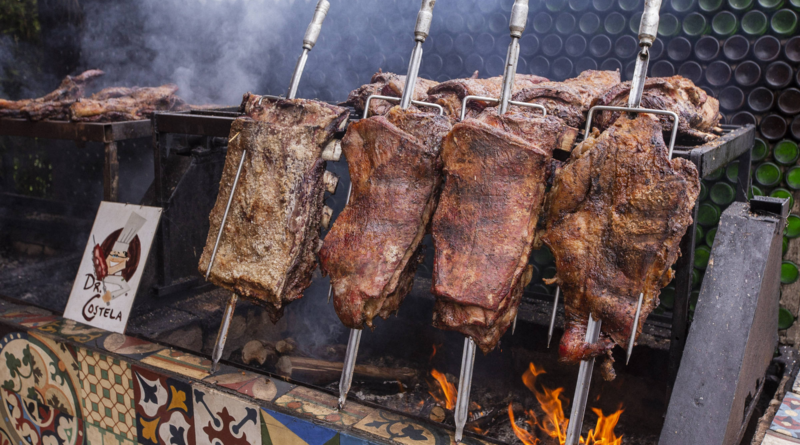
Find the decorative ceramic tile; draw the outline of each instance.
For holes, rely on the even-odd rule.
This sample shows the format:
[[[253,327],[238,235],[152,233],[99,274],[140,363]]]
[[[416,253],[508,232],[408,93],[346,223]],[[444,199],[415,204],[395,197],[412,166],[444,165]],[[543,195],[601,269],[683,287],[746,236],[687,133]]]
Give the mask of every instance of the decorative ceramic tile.
[[[370,445],[373,443],[365,439],[358,438],[342,433],[340,433],[339,441],[339,445]]]
[[[206,387],[198,384],[192,387],[193,396],[196,445],[253,445],[260,444],[262,440],[261,427],[258,414],[259,408],[239,398]]]
[[[796,438],[800,438],[800,396],[791,392],[787,392],[778,411],[773,420],[770,429],[779,433]]]
[[[204,379],[204,382],[234,390],[247,396],[266,401],[271,401],[275,399],[278,389],[273,381],[264,376],[248,372],[239,371],[224,373],[218,373]]]
[[[52,340],[26,333],[12,333],[0,339],[0,384],[4,390],[12,392],[43,405],[48,405],[70,416],[80,416],[80,405],[78,365],[74,351],[64,344]]]
[[[128,336],[116,333],[112,333],[102,341],[102,347],[107,351],[135,359],[140,360],[157,351],[163,349],[163,346],[133,337]]]
[[[81,367],[81,388],[83,415],[85,423],[97,426],[119,436],[123,436],[133,441],[136,441],[136,433],[133,383],[130,364],[109,356],[81,348],[78,352],[78,357]]]
[[[98,339],[109,334],[109,332],[98,328],[93,327],[71,320],[60,318],[56,321],[37,328],[41,331],[54,334],[72,341],[84,344],[89,344]]]
[[[127,435],[117,434],[112,431],[108,430],[96,425],[85,423],[85,445],[137,445],[135,441],[129,439]]]
[[[297,418],[261,408],[262,422],[262,445],[330,445],[339,444],[339,434],[336,430],[325,428]]]
[[[53,315],[37,315],[27,318],[18,324],[30,328],[36,328],[50,324],[60,319],[60,317]]]
[[[412,444],[450,445],[455,444],[452,432],[429,425],[416,422],[414,420],[381,410],[375,410],[356,425],[355,428],[397,442],[405,444]],[[480,441],[469,437],[464,437],[461,443],[467,445],[473,445],[484,444]]]
[[[780,434],[776,433],[772,431],[768,431],[764,439],[761,443],[761,445],[793,445],[800,444],[800,440],[796,439]]]
[[[0,397],[3,401],[0,405],[0,444],[54,445],[83,445],[83,427],[80,417],[70,415],[48,405],[22,397],[18,394],[6,389],[0,389]]]
[[[317,391],[302,387],[297,387],[287,394],[282,396],[275,401],[277,405],[282,406],[295,412],[301,416],[314,417],[320,420],[346,426],[354,425],[367,416],[373,409],[365,407],[351,401],[346,405],[344,410],[338,411],[338,399],[331,395]]]
[[[193,426],[193,407],[191,395],[192,389],[189,383],[183,382],[134,366],[133,371],[136,419],[138,443],[142,445],[195,445],[195,432]]]
[[[52,315],[52,312],[37,307],[20,305],[18,306],[11,307],[3,312],[0,317],[5,321],[17,324],[23,323],[28,320]]]
[[[210,360],[180,351],[171,349],[164,349],[153,354],[142,360],[143,363],[193,378],[201,380],[209,376],[211,364]]]

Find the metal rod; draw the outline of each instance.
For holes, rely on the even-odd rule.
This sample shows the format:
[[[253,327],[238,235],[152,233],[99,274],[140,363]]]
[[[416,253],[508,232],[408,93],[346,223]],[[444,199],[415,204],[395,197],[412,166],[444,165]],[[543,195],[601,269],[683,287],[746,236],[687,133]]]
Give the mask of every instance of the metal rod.
[[[406,81],[399,106],[403,109],[408,109],[411,105],[421,62],[423,51],[422,46],[429,34],[432,20],[432,12],[437,0],[422,0],[415,27],[415,45],[410,58]]]
[[[248,150],[243,150],[239,165],[237,171],[226,206],[216,239],[205,277],[208,281],[213,266],[225,225],[229,212],[233,197],[235,193],[245,159]],[[237,134],[234,138],[239,135]]]
[[[461,442],[468,415],[469,406],[476,345],[470,337],[466,337],[464,344],[459,381],[458,391],[454,416],[456,428],[455,437],[455,442]]]
[[[331,5],[328,0],[319,0],[316,7],[312,20],[306,30],[303,41],[303,51],[300,56],[295,67],[290,83],[287,94],[288,99],[294,99],[308,58],[308,53],[312,50],[316,43],[320,34],[322,25]]]
[[[212,359],[211,374],[215,373],[218,369],[218,364],[223,354],[224,349],[233,315],[238,300],[238,296],[236,293],[232,293],[227,305],[217,336],[212,354]]]
[[[626,365],[628,364],[630,359],[634,344],[638,328],[639,321],[642,307],[643,299],[643,293],[640,293],[636,310],[634,322],[632,330],[628,344],[627,352]]]
[[[549,349],[553,335],[556,318],[558,303],[560,295],[560,287],[557,288],[554,300],[550,323],[548,333],[548,337],[547,346]]]
[[[362,330],[355,329],[351,329],[348,342],[346,355],[343,365],[343,370],[340,378],[338,406],[339,410],[343,409],[346,403],[348,393],[351,386],[356,359],[359,347]]]
[[[595,110],[622,111],[637,113],[647,113],[665,115],[672,117],[673,121],[673,127],[671,133],[669,145],[668,158],[671,160],[677,135],[677,131],[679,119],[677,114],[671,111],[628,107],[604,106],[595,106],[590,109],[587,118],[585,133],[588,136],[590,132],[592,120]]]
[[[368,118],[369,114],[369,106],[372,99],[379,99],[392,102],[400,102],[401,98],[389,96],[377,95],[369,95],[365,103],[364,119]],[[444,109],[442,105],[427,102],[412,100],[411,103],[415,105],[434,108],[438,109],[440,115],[444,115]]]
[[[593,356],[592,358],[582,361],[580,365],[578,378],[568,426],[565,445],[578,445],[579,443],[588,396],[595,359]],[[602,324],[602,320],[595,320],[590,313],[587,328],[585,342],[591,344],[595,343],[599,338],[600,329]]]
[[[509,102],[513,93],[513,88],[519,55],[519,38],[513,36],[508,49],[502,87],[500,99],[499,114],[505,114],[508,110]]]
[[[298,86],[308,58],[309,49],[304,48],[296,64],[291,80],[290,85],[288,89],[287,96],[289,99],[293,99],[296,97]]]
[[[462,101],[461,116],[461,120],[465,119],[467,108],[467,103],[474,100],[479,101],[496,103],[500,103],[500,99],[496,98],[481,96],[469,95],[471,96],[465,96]],[[509,100],[508,104],[522,107],[533,108],[541,110],[544,116],[548,115],[547,114],[547,109],[543,105],[531,103]]]

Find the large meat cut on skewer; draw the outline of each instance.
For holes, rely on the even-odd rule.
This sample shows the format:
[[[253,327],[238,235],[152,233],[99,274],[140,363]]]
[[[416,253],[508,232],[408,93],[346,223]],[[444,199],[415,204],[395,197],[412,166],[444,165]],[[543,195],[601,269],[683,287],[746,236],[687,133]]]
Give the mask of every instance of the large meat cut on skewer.
[[[440,153],[441,141],[453,125],[448,117],[394,106],[385,116],[374,116],[350,125],[343,141],[343,151],[348,162],[352,186],[350,200],[327,235],[319,255],[323,272],[331,276],[335,311],[346,326],[357,329],[371,327],[375,316],[386,318],[397,309],[411,287],[416,268],[422,258],[420,245],[436,205],[442,177]]]
[[[324,219],[323,200],[326,182],[325,161],[320,157],[324,147],[333,141],[334,133],[343,129],[348,117],[347,109],[311,100],[296,99],[272,101],[247,93],[241,108],[248,115],[233,121],[227,156],[217,201],[210,215],[210,231],[199,265],[199,271],[205,275],[243,151],[247,151],[242,170],[209,279],[214,283],[266,308],[275,322],[280,317],[285,304],[301,297],[304,289],[310,285],[311,275],[317,264],[315,253],[319,247],[319,226]]]
[[[440,83],[428,90],[428,102],[436,103],[443,106],[447,115],[460,119],[463,99],[468,96],[481,96],[499,99],[502,88],[503,77],[499,76],[485,79],[477,79],[477,71],[475,77],[464,79],[455,79]],[[547,82],[546,78],[533,75],[516,74],[514,82],[513,92],[517,92],[543,82]],[[467,117],[475,117],[487,107],[496,106],[496,103],[474,100],[467,104]]]
[[[149,118],[155,111],[169,111],[183,108],[186,104],[175,94],[178,89],[177,85],[168,84],[158,87],[113,87],[102,90],[86,99],[79,99],[70,106],[69,112],[71,121],[94,122],[104,122],[130,120],[139,120]]]
[[[692,211],[700,189],[698,173],[692,162],[678,158],[669,161],[658,118],[649,114],[640,114],[633,120],[625,114],[601,135],[597,130],[573,150],[571,161],[558,171],[545,208],[546,228],[540,237],[551,249],[556,260],[557,274],[548,284],[558,284],[563,292],[565,304],[565,332],[558,351],[563,360],[574,362],[605,354],[609,356],[603,367],[605,378],[614,378],[610,350],[616,344],[626,344],[631,334],[639,295],[644,294],[640,320],[644,320],[657,305],[660,291],[673,277],[672,267],[679,255],[679,242],[692,221]],[[602,322],[601,340],[594,344],[584,343],[589,314]],[[643,323],[639,323],[636,335],[641,331]]]
[[[566,126],[556,117],[542,117],[527,113],[508,113],[498,117],[497,108],[485,110],[477,119],[468,119],[455,125],[442,144],[442,156],[446,178],[432,226],[435,254],[433,280],[433,291],[437,299],[434,311],[434,325],[439,328],[458,331],[471,337],[486,354],[494,348],[515,317],[523,289],[531,279],[531,271],[528,261],[545,193],[546,181],[554,149],[574,140],[577,130]]]
[[[588,70],[581,73],[578,77],[559,82],[543,82],[514,94],[514,100],[524,102],[534,103],[542,105],[547,109],[547,113],[560,118],[568,125],[574,127],[581,127],[585,121],[585,116],[594,101],[607,90],[620,82],[620,76],[618,71],[600,71]]]
[[[667,78],[650,78],[646,80],[641,100],[641,107],[653,109],[673,111],[679,116],[678,136],[690,143],[711,141],[717,137],[714,133],[721,120],[721,115],[719,111],[719,103],[716,98],[708,96],[706,92],[687,79],[681,76],[675,76]],[[599,97],[595,105],[620,106],[627,106],[630,89],[630,81],[626,81],[611,88]],[[602,111],[593,120],[593,124],[602,130],[608,128],[619,116],[620,112]],[[659,116],[663,130],[666,134],[672,130],[672,119],[667,116]]]
[[[92,80],[103,75],[103,71],[97,70],[88,70],[77,76],[68,76],[64,79],[56,90],[40,98],[15,101],[0,99],[0,117],[19,118],[25,118],[35,121],[47,119],[58,120],[67,120],[69,113],[69,108],[73,103],[84,95],[86,85]]]
[[[367,99],[372,95],[380,95],[400,98],[404,89],[406,76],[392,73],[385,73],[380,69],[372,78],[370,83],[363,85],[350,93],[346,101],[341,105],[348,105],[354,107],[359,113],[363,114],[366,104]],[[427,91],[431,88],[438,84],[437,82],[422,78],[417,78],[412,100],[423,101],[427,99]],[[387,113],[396,103],[391,102],[379,99],[373,99],[370,103],[370,116],[383,115]]]

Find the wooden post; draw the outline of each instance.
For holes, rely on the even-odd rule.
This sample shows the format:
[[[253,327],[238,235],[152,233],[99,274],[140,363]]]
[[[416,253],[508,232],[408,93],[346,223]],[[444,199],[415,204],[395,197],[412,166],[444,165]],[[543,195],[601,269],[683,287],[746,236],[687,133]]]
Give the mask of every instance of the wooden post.
[[[113,141],[104,143],[105,152],[104,173],[104,201],[118,202],[119,176],[119,166],[117,148],[117,143]]]

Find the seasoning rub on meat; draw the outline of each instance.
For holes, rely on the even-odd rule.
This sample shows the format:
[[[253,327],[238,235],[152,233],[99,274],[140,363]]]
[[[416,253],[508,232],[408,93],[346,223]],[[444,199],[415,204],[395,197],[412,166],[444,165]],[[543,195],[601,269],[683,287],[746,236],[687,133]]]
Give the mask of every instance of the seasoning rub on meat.
[[[240,177],[209,279],[214,283],[266,308],[275,322],[281,317],[284,305],[300,297],[311,281],[311,275],[317,264],[315,253],[319,246],[319,227],[325,218],[323,200],[326,183],[330,184],[330,173],[325,172],[325,162],[321,156],[324,147],[333,141],[335,132],[344,128],[348,115],[347,109],[312,100],[297,99],[273,101],[247,93],[241,106],[247,116],[236,119],[232,124],[230,141],[218,197],[210,216],[210,231],[199,265],[199,271],[205,275],[243,151],[247,152]]]

